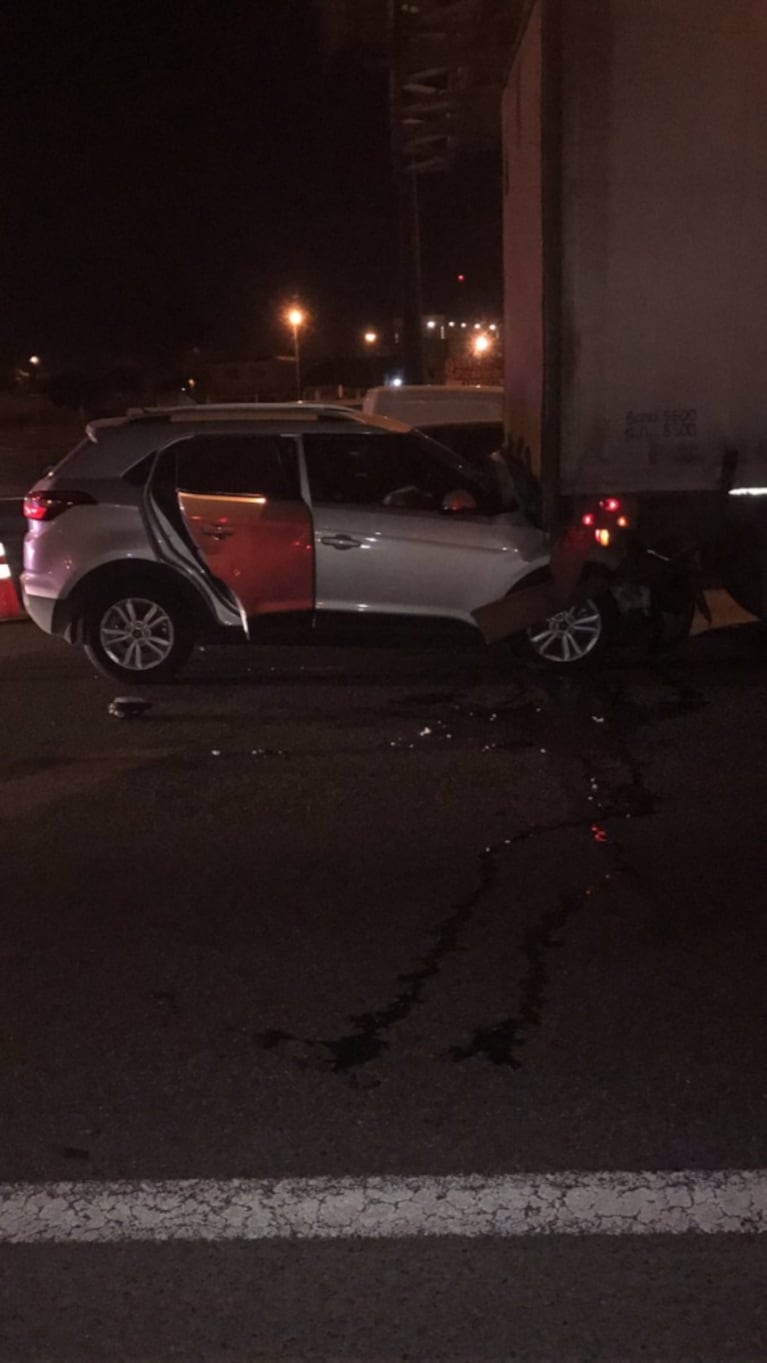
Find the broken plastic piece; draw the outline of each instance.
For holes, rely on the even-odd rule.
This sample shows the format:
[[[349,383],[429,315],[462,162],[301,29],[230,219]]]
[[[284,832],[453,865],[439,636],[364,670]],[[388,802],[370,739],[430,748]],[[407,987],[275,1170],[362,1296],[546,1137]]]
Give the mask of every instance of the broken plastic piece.
[[[114,697],[108,708],[109,715],[119,718],[138,718],[143,716],[151,706],[151,702],[143,698],[137,697],[123,697]]]

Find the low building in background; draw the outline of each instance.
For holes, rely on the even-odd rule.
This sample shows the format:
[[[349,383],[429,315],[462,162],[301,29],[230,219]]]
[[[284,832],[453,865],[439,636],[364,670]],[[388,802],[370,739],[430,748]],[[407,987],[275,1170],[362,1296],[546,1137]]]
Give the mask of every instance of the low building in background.
[[[287,401],[295,399],[295,365],[293,356],[263,356],[254,358],[230,357],[197,353],[186,384],[187,389],[200,403],[230,402]]]

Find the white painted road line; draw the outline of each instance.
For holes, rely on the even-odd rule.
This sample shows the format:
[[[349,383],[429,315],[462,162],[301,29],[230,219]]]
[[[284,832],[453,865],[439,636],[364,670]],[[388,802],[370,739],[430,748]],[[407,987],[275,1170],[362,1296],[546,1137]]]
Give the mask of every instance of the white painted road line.
[[[293,1238],[504,1237],[531,1235],[767,1234],[767,1170],[700,1172],[567,1172],[543,1175],[256,1180],[127,1182],[82,1182],[0,1185],[0,1241],[7,1243],[163,1241],[244,1241]]]

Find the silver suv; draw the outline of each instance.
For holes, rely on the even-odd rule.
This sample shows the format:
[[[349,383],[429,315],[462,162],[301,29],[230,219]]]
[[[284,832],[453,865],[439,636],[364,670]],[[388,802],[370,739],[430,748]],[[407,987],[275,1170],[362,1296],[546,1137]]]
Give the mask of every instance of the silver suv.
[[[82,645],[100,671],[125,681],[167,681],[186,662],[198,639],[219,633],[255,642],[289,640],[330,621],[408,620],[421,630],[426,618],[446,619],[476,630],[472,612],[547,568],[546,541],[491,480],[440,445],[398,423],[321,405],[265,405],[146,410],[120,419],[93,422],[79,445],[34,486],[24,501],[28,527],[24,549],[23,595],[28,614],[44,630]],[[600,640],[602,622],[585,607],[572,633],[573,657],[590,652]]]

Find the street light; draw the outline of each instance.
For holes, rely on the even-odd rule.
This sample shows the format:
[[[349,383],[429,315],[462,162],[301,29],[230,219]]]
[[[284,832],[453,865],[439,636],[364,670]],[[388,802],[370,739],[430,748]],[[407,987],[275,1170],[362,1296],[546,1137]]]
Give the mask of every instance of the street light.
[[[483,333],[481,333],[472,338],[472,347],[474,354],[478,357],[485,355],[493,345],[492,338]]]
[[[41,358],[37,355],[33,355],[29,357],[29,364],[37,368],[41,363]]]
[[[306,320],[304,311],[297,307],[291,307],[286,314],[286,320],[293,332],[293,340],[296,382],[297,401],[301,401],[301,379],[300,356],[299,330]]]
[[[373,330],[369,330],[364,333],[363,338],[366,344],[372,346],[378,341],[378,333]]]

